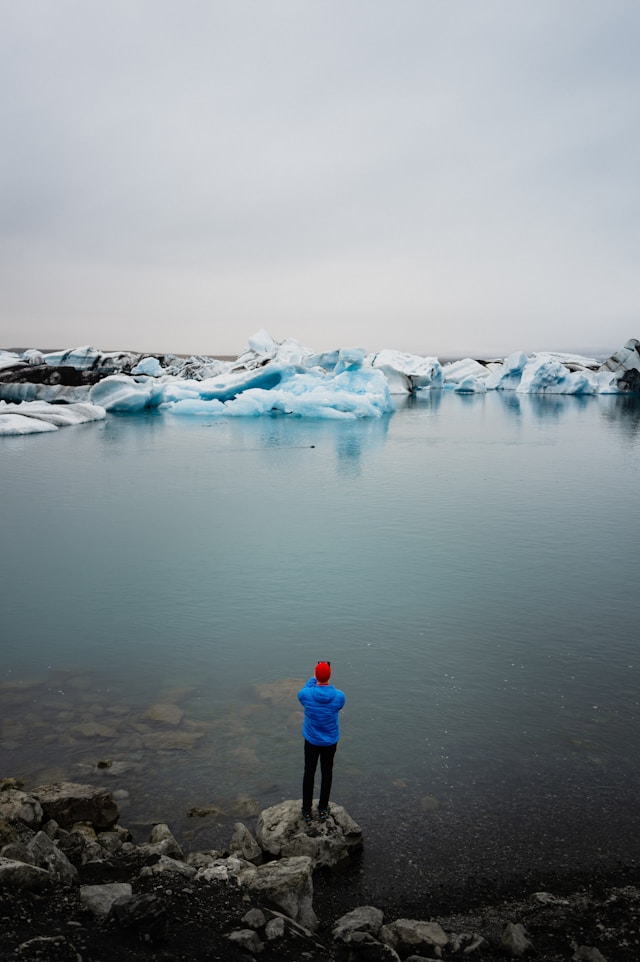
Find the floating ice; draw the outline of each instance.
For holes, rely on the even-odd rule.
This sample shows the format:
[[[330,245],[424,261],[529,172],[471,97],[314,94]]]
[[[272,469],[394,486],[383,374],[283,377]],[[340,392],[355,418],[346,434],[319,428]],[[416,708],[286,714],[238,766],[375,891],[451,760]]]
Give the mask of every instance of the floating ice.
[[[436,357],[425,357],[388,350],[384,350],[373,356],[372,365],[384,373],[389,383],[390,394],[406,394],[418,390],[433,387],[441,387],[443,383],[443,368]]]
[[[11,352],[2,350],[0,353],[0,371],[10,368],[14,368],[25,364],[25,360],[21,355]]]
[[[590,371],[585,370],[572,372],[559,360],[548,354],[535,354],[527,363],[522,371],[520,382],[516,389],[518,393],[529,394],[551,393],[556,394],[595,394],[597,390],[597,381]]]
[[[278,364],[267,364],[258,375],[252,371],[252,377],[241,381],[236,378],[228,382],[227,390],[209,382],[191,382],[182,389],[177,385],[166,385],[162,409],[178,415],[227,416],[257,416],[269,413],[279,413],[320,418],[347,418],[380,417],[394,410],[387,381],[381,371],[359,365],[351,354],[342,359],[342,366],[347,368],[336,374],[329,374],[317,368],[306,371],[284,368]]]
[[[105,408],[85,402],[66,405],[53,405],[43,401],[24,402],[17,404],[0,401],[0,435],[21,435],[54,431],[61,427],[104,419],[106,415]]]
[[[131,371],[131,375],[145,375],[155,377],[161,376],[165,372],[157,357],[144,357]]]
[[[34,349],[19,354],[0,350],[0,397],[24,403],[2,408],[4,434],[56,429],[66,402],[68,410],[86,399],[101,409],[133,413],[156,407],[174,415],[212,417],[252,417],[275,413],[318,418],[379,418],[395,410],[390,396],[446,388],[460,394],[480,394],[489,390],[512,391],[521,394],[594,394],[640,392],[640,342],[632,339],[602,365],[595,359],[572,354],[515,352],[502,361],[480,361],[468,358],[443,365],[437,359],[388,350],[368,355],[362,347],[346,348],[319,354],[291,339],[277,341],[264,330],[250,338],[247,350],[232,361],[200,356],[180,358],[174,355],[151,356],[124,352],[103,353],[89,346],[43,355]],[[28,411],[28,402],[57,402],[55,415],[48,419],[43,413],[50,405]],[[53,376],[47,366],[65,368]]]
[[[107,410],[119,411],[138,412],[148,407],[158,406],[162,399],[162,387],[154,379],[148,380],[144,378],[138,379],[122,374],[106,376],[91,388],[89,395],[91,402],[101,406]]]
[[[68,366],[80,370],[100,370],[111,371],[122,370],[125,366],[130,368],[140,360],[140,355],[129,352],[101,352],[91,346],[84,346],[68,350],[51,352],[44,355],[44,362],[51,366]]]

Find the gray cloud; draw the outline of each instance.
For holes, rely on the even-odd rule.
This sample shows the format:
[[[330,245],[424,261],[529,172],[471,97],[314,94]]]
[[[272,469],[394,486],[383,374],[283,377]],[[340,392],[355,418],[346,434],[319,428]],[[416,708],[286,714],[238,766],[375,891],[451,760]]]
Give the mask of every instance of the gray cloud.
[[[348,343],[442,354],[507,352],[513,349],[607,349],[638,333],[639,170],[640,11],[635,3],[618,0],[541,0],[534,4],[369,0],[174,2],[155,0],[86,4],[79,1],[4,3],[0,41],[0,117],[5,147],[0,158],[0,342],[5,345],[95,346],[237,354],[259,326],[320,349]]]

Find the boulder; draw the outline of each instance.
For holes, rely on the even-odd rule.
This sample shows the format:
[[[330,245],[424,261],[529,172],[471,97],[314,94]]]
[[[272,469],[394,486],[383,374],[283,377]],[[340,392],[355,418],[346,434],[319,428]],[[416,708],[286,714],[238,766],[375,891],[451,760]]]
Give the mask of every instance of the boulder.
[[[0,818],[0,847],[11,844],[19,843],[19,836],[9,823],[2,818]]]
[[[244,951],[253,955],[258,954],[263,951],[264,946],[257,934],[253,929],[243,929],[231,932],[227,937],[231,942],[238,946]]]
[[[585,946],[579,946],[572,957],[572,962],[607,962],[607,961],[597,948]]]
[[[257,867],[253,872],[246,875],[241,881],[251,894],[282,911],[290,918],[311,931],[315,931],[318,921],[313,908],[312,862],[308,857],[291,857]]]
[[[38,828],[43,818],[43,810],[40,802],[35,795],[13,788],[8,788],[0,792],[0,817],[5,823],[20,821],[32,828]]]
[[[262,811],[257,820],[256,837],[262,850],[277,858],[302,856],[310,858],[314,869],[320,866],[334,868],[348,864],[353,856],[362,849],[363,842],[363,832],[342,806],[331,804],[329,817],[325,822],[315,821],[308,827],[301,816],[301,800],[287,800]]]
[[[11,859],[0,857],[0,887],[23,889],[31,891],[36,891],[47,887],[51,882],[51,877],[47,871],[34,865]]]
[[[365,932],[377,939],[379,933],[383,923],[383,911],[372,906],[366,905],[357,907],[337,920],[333,930],[333,936],[334,940],[342,941],[353,932]]]
[[[502,950],[508,955],[518,958],[533,950],[533,944],[527,937],[526,930],[522,924],[509,922],[505,926],[502,935],[500,945]]]
[[[97,917],[105,920],[118,900],[132,899],[132,886],[128,883],[120,883],[116,882],[93,885],[83,885],[80,889],[80,902]]]
[[[263,854],[262,850],[247,827],[242,822],[237,822],[235,825],[229,848],[230,854],[234,854],[253,864],[257,865],[262,864],[263,858]]]
[[[72,886],[78,883],[78,872],[67,857],[44,831],[39,831],[29,843],[27,847],[37,866],[48,871],[52,878],[63,886]]]
[[[175,859],[165,855],[161,855],[159,859],[152,865],[145,866],[140,873],[141,876],[151,876],[169,873],[178,875],[187,878],[195,878],[197,870],[183,861]]]
[[[198,868],[196,877],[196,881],[227,881],[234,878],[238,884],[242,884],[244,880],[255,875],[257,869],[254,865],[235,855],[231,855],[226,858],[216,858],[207,865]]]
[[[448,937],[438,922],[430,922],[403,918],[381,927],[379,934],[380,941],[391,947],[403,957],[413,953],[419,953],[425,951],[431,954],[434,948],[444,948],[449,942]]]
[[[55,819],[62,828],[69,828],[77,822],[89,822],[96,831],[108,831],[114,826],[119,817],[118,807],[111,792],[105,789],[69,782],[61,782],[39,787],[34,793],[39,800],[45,819]]]
[[[167,902],[162,898],[152,894],[141,894],[130,899],[126,898],[115,900],[109,918],[130,934],[135,936],[139,941],[147,943],[155,943],[165,941],[168,934],[168,927]]]
[[[378,941],[369,933],[356,931],[348,934],[343,942],[338,943],[336,954],[337,962],[400,962],[400,956],[392,947]]]
[[[182,849],[170,830],[167,824],[163,823],[157,823],[153,827],[150,833],[148,843],[139,846],[138,850],[141,854],[167,856],[172,859],[184,861],[184,854]]]

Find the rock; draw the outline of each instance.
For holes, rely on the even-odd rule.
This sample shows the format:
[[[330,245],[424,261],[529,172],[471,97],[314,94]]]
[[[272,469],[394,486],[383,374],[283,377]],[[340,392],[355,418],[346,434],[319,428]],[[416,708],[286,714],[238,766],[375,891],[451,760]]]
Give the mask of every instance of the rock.
[[[22,790],[24,787],[24,783],[19,779],[12,777],[7,777],[0,779],[0,792],[3,792],[9,789]]]
[[[49,872],[36,866],[11,859],[0,857],[0,887],[23,889],[31,891],[37,891],[50,885],[51,879]]]
[[[161,855],[166,855],[177,860],[184,861],[184,855],[183,851],[166,823],[156,823],[152,828],[149,837],[149,841],[147,845],[141,846],[141,850],[151,849]]]
[[[255,931],[251,929],[242,929],[230,933],[227,937],[230,941],[237,945],[243,950],[255,955],[263,951],[264,946],[258,937]]]
[[[32,855],[37,866],[48,871],[54,880],[63,886],[72,886],[78,883],[78,873],[65,854],[59,849],[45,832],[39,831],[27,845],[27,849]]]
[[[377,939],[379,933],[383,923],[383,912],[372,906],[367,905],[357,907],[344,915],[336,922],[333,931],[333,940],[344,940],[346,936],[356,931],[368,933]]]
[[[346,936],[344,943],[338,943],[336,954],[337,962],[376,962],[400,962],[400,956],[391,946],[377,941],[373,936],[365,932],[352,932]]]
[[[68,940],[62,936],[39,936],[22,943],[17,950],[17,957],[23,962],[82,962],[82,957]]]
[[[286,927],[285,920],[279,916],[273,918],[266,924],[264,934],[267,941],[274,941],[283,938],[286,932]]]
[[[196,869],[189,865],[183,861],[171,858],[165,855],[161,855],[158,861],[152,865],[146,866],[140,872],[140,876],[149,876],[170,873],[176,874],[188,878],[192,878],[196,876]]]
[[[0,856],[9,859],[35,865],[36,861],[35,857],[23,842],[14,842],[3,846],[0,850]]]
[[[97,836],[97,840],[101,847],[110,855],[115,855],[121,851],[125,841],[119,833],[111,831],[113,832],[102,832]]]
[[[235,854],[255,865],[263,864],[263,854],[262,850],[246,826],[238,821],[235,825],[229,848],[230,854]]]
[[[315,931],[318,921],[313,908],[312,864],[310,859],[305,857],[292,857],[260,866],[240,881],[253,894],[284,912],[287,916],[311,931]]]
[[[608,962],[596,947],[579,946],[572,957],[572,962]]]
[[[332,804],[329,817],[325,823],[315,822],[309,828],[301,817],[301,800],[287,800],[261,812],[258,819],[256,831],[257,840],[262,850],[276,857],[286,857],[305,856],[310,858],[314,868],[321,866],[334,868],[348,863],[354,854],[362,849],[363,839],[362,830],[342,806]]]
[[[0,818],[0,847],[10,844],[19,843],[19,838],[17,832],[13,829],[11,825],[2,818]]]
[[[93,885],[84,885],[80,887],[80,902],[99,919],[106,919],[117,901],[123,899],[130,899],[132,895],[132,886],[128,883],[120,883],[116,882]]]
[[[519,923],[514,924],[509,922],[505,926],[502,935],[500,944],[503,951],[513,957],[520,957],[533,949],[533,945],[526,935],[526,931],[523,925]]]
[[[114,903],[109,919],[114,921],[121,927],[137,937],[141,942],[154,943],[165,941],[168,934],[167,904],[165,900],[153,894],[141,894],[130,899],[118,900]]]
[[[119,813],[116,803],[111,792],[101,788],[69,782],[61,782],[39,787],[35,793],[40,802],[45,819],[55,819],[62,828],[69,828],[77,822],[90,822],[94,829],[102,831],[111,829],[118,819]]]
[[[218,807],[212,804],[213,805],[201,806],[197,806],[190,809],[188,813],[188,818],[202,818],[210,816],[217,817],[215,818],[224,817],[225,812]]]
[[[209,852],[196,852],[190,853],[185,857],[185,862],[198,870],[202,868],[208,868],[215,864],[218,861],[223,858],[223,853],[216,851]]]
[[[43,810],[40,802],[34,794],[27,793],[15,788],[9,787],[0,792],[0,818],[5,822],[11,822],[20,821],[33,828],[39,827],[43,818]]]
[[[173,703],[158,703],[151,706],[145,713],[145,718],[154,722],[174,727],[178,726],[182,720],[184,713],[182,709],[177,705]]]
[[[243,916],[241,921],[247,926],[255,930],[265,927],[267,923],[267,921],[263,911],[257,908],[252,908]]]
[[[234,878],[240,884],[246,879],[254,876],[257,870],[255,866],[244,860],[233,855],[226,858],[219,858],[215,860],[209,865],[198,869],[196,877],[196,881],[227,881]]]
[[[407,919],[399,919],[387,925],[382,926],[379,933],[379,940],[393,948],[402,956],[421,950],[431,950],[435,947],[444,948],[448,943],[449,939],[439,923]]]

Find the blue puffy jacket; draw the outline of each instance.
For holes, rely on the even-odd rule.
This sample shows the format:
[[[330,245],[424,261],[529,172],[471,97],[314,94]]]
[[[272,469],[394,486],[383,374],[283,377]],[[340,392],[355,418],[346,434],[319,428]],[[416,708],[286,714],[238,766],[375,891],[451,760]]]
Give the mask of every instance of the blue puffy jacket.
[[[338,721],[338,713],[343,707],[346,701],[344,693],[330,685],[319,685],[313,676],[298,693],[298,699],[303,706],[305,715],[302,733],[305,739],[313,744],[322,746],[335,744],[340,739],[340,731]]]

